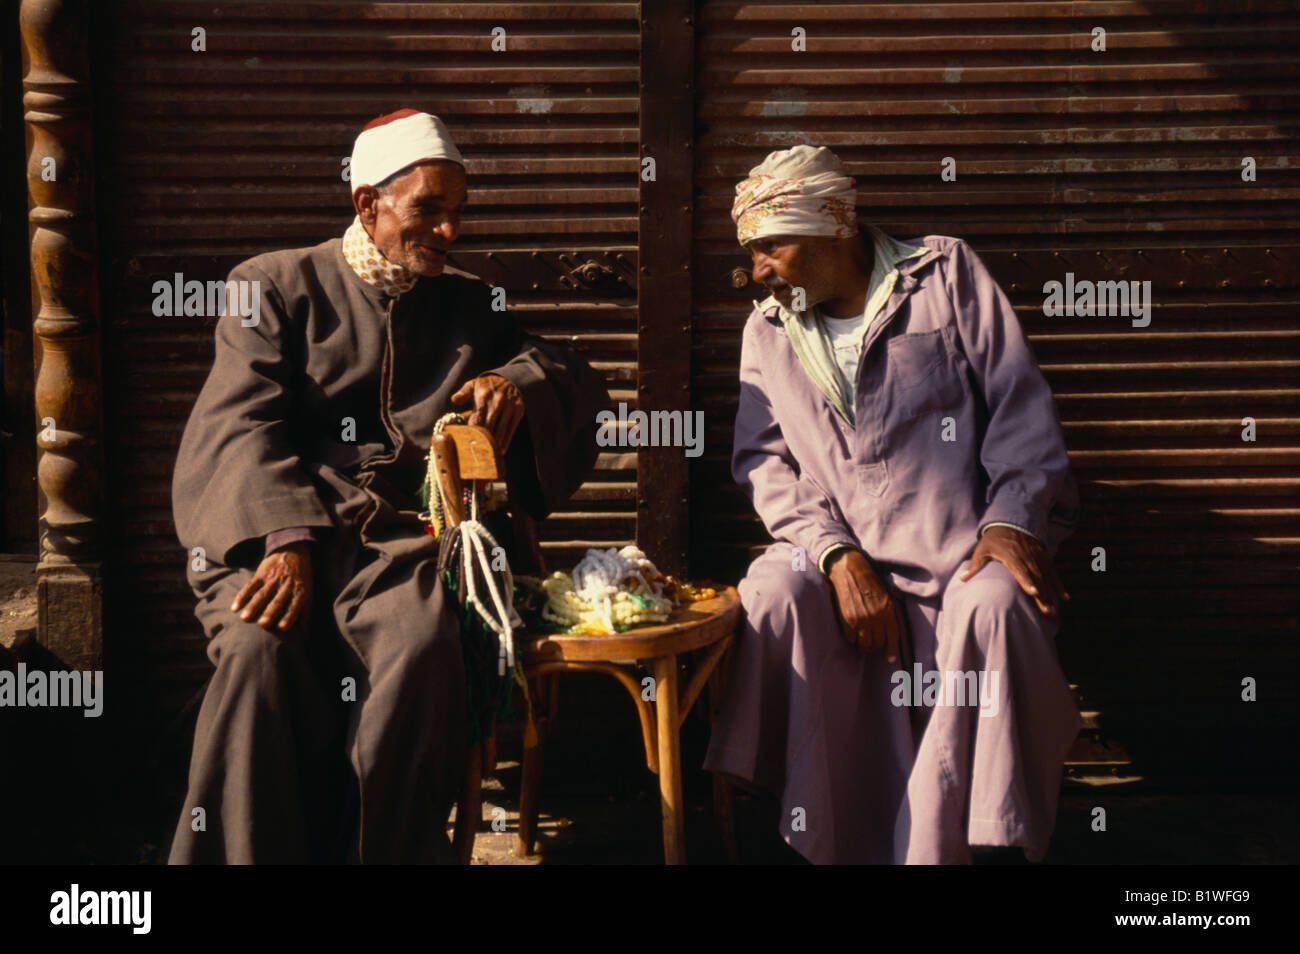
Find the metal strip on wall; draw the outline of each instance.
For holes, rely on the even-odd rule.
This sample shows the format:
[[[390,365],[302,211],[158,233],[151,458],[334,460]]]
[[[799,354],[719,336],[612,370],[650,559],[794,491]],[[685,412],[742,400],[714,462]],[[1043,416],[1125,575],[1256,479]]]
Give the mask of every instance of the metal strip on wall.
[[[691,415],[690,396],[691,294],[691,226],[693,182],[694,44],[693,3],[689,0],[656,0],[642,3],[641,138],[639,313],[639,407],[658,413]],[[659,445],[639,448],[637,542],[663,572],[684,577],[688,567],[689,460],[683,446]],[[682,418],[681,438],[693,417]],[[646,439],[660,440],[664,435],[647,433]]]

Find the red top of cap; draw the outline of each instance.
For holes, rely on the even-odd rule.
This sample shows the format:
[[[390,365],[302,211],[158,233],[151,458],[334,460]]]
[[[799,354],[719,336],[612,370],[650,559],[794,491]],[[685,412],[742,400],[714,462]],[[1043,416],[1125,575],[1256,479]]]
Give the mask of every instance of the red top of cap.
[[[372,120],[363,128],[363,132],[419,113],[421,111],[410,108],[405,108],[376,118]]]

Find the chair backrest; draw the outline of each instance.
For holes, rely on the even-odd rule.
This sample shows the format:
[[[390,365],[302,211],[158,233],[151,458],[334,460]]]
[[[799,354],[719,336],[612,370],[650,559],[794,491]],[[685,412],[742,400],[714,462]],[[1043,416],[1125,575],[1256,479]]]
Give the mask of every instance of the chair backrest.
[[[503,471],[500,454],[489,431],[480,426],[450,425],[433,437],[432,446],[436,472],[442,492],[447,527],[457,526],[463,518],[463,481],[468,480],[496,480]],[[507,505],[511,534],[510,539],[500,541],[509,551],[512,572],[546,575],[545,561],[541,551],[538,523],[514,502],[519,498],[507,482]]]

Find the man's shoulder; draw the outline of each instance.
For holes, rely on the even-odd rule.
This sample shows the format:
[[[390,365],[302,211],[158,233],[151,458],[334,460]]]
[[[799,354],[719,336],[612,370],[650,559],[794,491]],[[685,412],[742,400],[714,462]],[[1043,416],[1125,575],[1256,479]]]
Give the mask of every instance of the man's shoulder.
[[[950,254],[959,248],[970,248],[964,239],[952,236],[939,234],[928,234],[914,238],[900,239],[905,245],[922,246],[946,254]]]
[[[901,239],[905,244],[928,248],[938,255],[923,255],[914,260],[915,268],[934,259],[940,259],[952,261],[967,260],[979,257],[973,247],[964,239],[953,236],[937,234],[928,234],[913,238]],[[900,267],[900,271],[906,271],[909,263],[903,263]]]
[[[338,268],[340,262],[345,262],[342,256],[340,238],[335,237],[313,246],[264,252],[247,259],[235,267],[235,271],[256,271],[264,274],[278,285],[296,276],[300,276],[307,272],[316,272]]]
[[[923,254],[916,255],[899,263],[898,268],[902,274],[918,271],[934,263],[942,267],[942,263],[962,258],[973,253],[971,246],[964,240],[954,236],[939,234],[927,234],[919,236],[893,239],[899,245],[927,249]]]

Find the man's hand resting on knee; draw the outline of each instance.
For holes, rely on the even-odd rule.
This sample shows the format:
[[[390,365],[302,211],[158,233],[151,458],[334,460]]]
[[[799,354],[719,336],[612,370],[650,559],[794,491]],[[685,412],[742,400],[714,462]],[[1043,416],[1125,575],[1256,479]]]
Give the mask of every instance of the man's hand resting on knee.
[[[991,559],[1003,563],[1026,594],[1033,598],[1040,612],[1050,616],[1056,615],[1061,602],[1070,598],[1060,579],[1051,557],[1042,543],[1033,537],[1009,527],[991,526],[981,536],[970,558],[968,567],[959,578],[964,582],[974,575]]]
[[[301,619],[303,636],[307,636],[307,621],[313,593],[313,580],[310,544],[303,542],[288,545],[266,556],[259,565],[254,576],[237,594],[230,608],[245,621],[256,620],[257,625],[270,630],[288,631]]]
[[[832,555],[828,569],[836,609],[844,639],[864,651],[885,650],[888,662],[896,662],[898,657],[899,633],[895,610],[887,589],[863,554],[858,550],[846,549]]]

